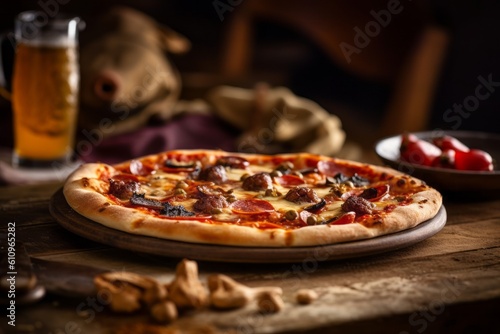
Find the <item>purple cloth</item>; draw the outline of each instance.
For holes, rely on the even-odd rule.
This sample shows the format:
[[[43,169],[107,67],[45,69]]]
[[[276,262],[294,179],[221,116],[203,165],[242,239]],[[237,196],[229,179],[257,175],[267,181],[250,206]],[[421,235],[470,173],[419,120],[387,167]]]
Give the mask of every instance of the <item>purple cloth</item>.
[[[233,128],[214,116],[210,115],[185,114],[171,120],[163,125],[146,127],[137,131],[99,140],[98,134],[84,136],[81,131],[75,146],[75,150],[78,157],[85,162],[102,162],[111,164],[146,155],[174,149],[219,149],[230,151],[235,151],[235,141],[239,133]]]

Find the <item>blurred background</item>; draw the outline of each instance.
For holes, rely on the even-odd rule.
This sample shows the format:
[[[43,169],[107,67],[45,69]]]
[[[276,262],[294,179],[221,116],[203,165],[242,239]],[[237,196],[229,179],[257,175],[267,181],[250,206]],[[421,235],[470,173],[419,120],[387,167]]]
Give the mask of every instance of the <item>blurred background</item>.
[[[264,81],[273,86],[287,86],[296,94],[316,101],[330,113],[339,116],[348,139],[369,150],[378,138],[404,131],[432,130],[437,128],[460,130],[479,130],[498,133],[500,128],[496,121],[500,103],[500,68],[500,19],[500,3],[486,0],[460,2],[448,0],[426,1],[310,1],[212,0],[208,1],[182,0],[101,1],[93,2],[78,0],[20,0],[3,7],[0,16],[0,31],[12,29],[15,15],[25,9],[52,10],[57,6],[58,10],[79,15],[90,25],[98,14],[117,4],[136,8],[187,37],[192,43],[191,51],[182,55],[169,55],[182,77],[182,99],[202,98],[209,88],[222,84],[251,88],[258,82]],[[3,125],[10,124],[10,103],[0,97],[0,118]],[[3,130],[0,136],[3,145],[10,145],[13,134]],[[4,60],[8,63],[10,59],[4,46]],[[465,105],[461,110],[453,107],[458,104]]]

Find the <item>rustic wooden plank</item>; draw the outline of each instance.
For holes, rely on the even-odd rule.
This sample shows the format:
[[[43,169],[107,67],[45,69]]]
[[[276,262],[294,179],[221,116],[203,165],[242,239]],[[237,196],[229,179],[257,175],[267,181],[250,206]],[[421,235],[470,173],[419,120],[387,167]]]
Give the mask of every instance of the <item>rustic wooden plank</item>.
[[[470,242],[453,243],[457,247],[448,249],[447,253],[431,252],[409,252],[402,255],[397,252],[385,255],[353,260],[329,262],[316,262],[312,259],[305,259],[302,263],[292,264],[265,265],[251,264],[233,264],[200,262],[201,272],[207,271],[211,272],[215,271],[227,273],[247,282],[258,281],[280,281],[286,279],[295,281],[315,275],[324,275],[337,278],[345,275],[353,277],[368,275],[373,276],[373,268],[382,268],[386,271],[392,270],[399,271],[402,264],[411,263],[418,269],[422,263],[432,262],[435,267],[443,266],[435,259],[444,255],[454,257],[457,265],[465,259],[464,254],[468,254]],[[165,275],[170,276],[173,272],[177,259],[163,258],[129,252],[116,249],[103,249],[71,254],[59,254],[41,257],[46,259],[79,264],[89,264],[114,270],[129,270],[152,275]],[[479,249],[485,251],[496,248],[479,245]],[[481,264],[480,260],[475,261]]]
[[[285,309],[279,313],[271,315],[259,313],[253,304],[243,309],[225,312],[206,310],[186,315],[178,322],[177,326],[190,323],[211,324],[221,328],[251,333],[270,333],[330,328],[339,325],[349,328],[349,324],[385,318],[397,319],[396,324],[402,324],[401,319],[408,319],[405,326],[399,330],[414,332],[423,326],[422,321],[427,321],[427,326],[434,326],[442,322],[425,320],[426,316],[444,319],[449,316],[451,303],[458,308],[461,304],[478,302],[482,300],[498,300],[500,296],[500,247],[433,256],[400,263],[396,267],[391,263],[372,263],[368,261],[365,266],[347,269],[334,263],[323,264],[313,271],[299,275],[289,274],[281,268],[271,268],[259,269],[252,265],[245,273],[240,272],[237,278],[251,286],[259,286],[273,284],[281,286],[284,290]],[[314,303],[307,306],[297,306],[293,298],[296,290],[305,287],[315,289],[321,297]],[[109,320],[116,326],[117,314],[110,317],[98,319],[85,330],[92,328],[92,332],[98,333],[99,323],[108,330]],[[38,311],[40,315],[59,317],[65,313],[64,319],[79,321],[85,327],[78,315],[65,312],[59,313]],[[168,262],[152,265],[148,263],[145,270],[151,272],[153,268],[172,273],[174,263]],[[201,263],[202,277],[215,271],[211,264]],[[65,303],[65,309],[75,310],[85,299]],[[477,304],[476,310],[479,314],[492,312],[487,304]],[[50,326],[44,318],[38,318],[46,326]],[[143,317],[136,318],[139,322],[148,320]],[[121,270],[135,269],[127,266]],[[472,316],[469,322],[476,322]],[[132,262],[141,260],[136,258]]]
[[[13,199],[17,199],[21,201],[25,199],[34,198],[42,198],[47,199],[58,189],[62,186],[62,182],[52,182],[48,183],[45,183],[29,185],[17,186],[10,186],[2,187],[2,191],[0,193],[0,203],[3,203]]]
[[[432,259],[432,263],[424,259],[418,263],[408,263],[397,268],[389,264],[364,269],[363,275],[356,275],[352,272],[341,272],[335,268],[326,268],[297,279],[288,277],[281,280],[286,306],[282,312],[272,316],[261,314],[251,307],[230,312],[199,313],[183,320],[212,323],[224,328],[234,328],[255,333],[265,333],[306,330],[312,327],[331,327],[338,324],[357,322],[357,321],[430,310],[431,315],[440,315],[450,303],[463,303],[492,298],[500,298],[499,276],[500,272],[500,249],[484,251],[474,251],[468,254],[439,256]],[[306,307],[298,307],[293,300],[293,295],[296,290],[303,287],[313,288],[321,295],[318,301]],[[260,285],[269,284],[269,280],[251,281],[251,285]],[[415,321],[423,317],[417,314]],[[457,266],[457,258],[462,260]],[[278,281],[271,278],[272,283]],[[480,260],[481,264],[474,262]]]
[[[54,221],[49,212],[49,199],[56,190],[61,187],[61,183],[47,183],[49,184],[33,185],[18,187],[4,187],[0,193],[0,215],[2,218],[0,222],[0,230],[6,227],[8,222],[16,222],[16,226],[32,225],[49,223]]]
[[[18,240],[23,241],[28,253],[32,256],[41,256],[55,254],[68,254],[74,252],[81,252],[87,250],[107,248],[107,246],[103,245],[73,234],[54,223],[50,224],[42,224],[17,227],[16,234]]]
[[[470,250],[493,247],[499,245],[500,235],[500,220],[488,220],[469,223],[464,223],[457,225],[448,225],[434,236],[416,245],[387,254],[385,261],[406,261],[416,257],[425,257],[433,255],[465,251]]]
[[[498,198],[489,198],[485,199],[477,198],[463,198],[455,197],[452,199],[447,199],[445,196],[444,201],[444,205],[447,210],[448,216],[448,223],[452,225],[473,222],[473,221],[492,220],[500,220],[500,200]]]
[[[50,216],[48,208],[48,201],[38,201],[36,202],[32,202],[28,204],[25,203],[21,206],[14,208],[9,208],[6,211],[4,206],[3,208],[5,211],[1,212],[2,220],[0,224],[0,230],[5,229],[8,222],[15,222],[17,227],[33,225],[53,224],[55,223],[54,219]]]
[[[419,334],[423,333],[430,334],[455,333],[496,333],[500,332],[500,324],[497,320],[498,313],[496,310],[500,309],[500,299],[495,299],[487,302],[472,302],[455,305],[447,305],[442,313],[435,315],[425,310],[388,317],[351,322],[332,327],[321,327],[300,331],[301,333],[314,334],[321,334],[326,333],[337,334],[356,333],[385,334],[389,333],[410,334]],[[297,331],[291,331],[283,333],[297,333]],[[470,322],[474,319],[473,323]]]
[[[198,334],[207,333],[232,333],[258,333],[254,328],[255,323],[261,323],[265,316],[260,317],[256,314],[252,317],[242,319],[243,324],[227,329],[217,328],[212,325],[193,323],[191,318],[183,318],[171,325],[156,325],[146,314],[122,316],[112,314],[103,308],[95,300],[77,299],[48,298],[47,301],[38,305],[25,307],[18,319],[17,327],[20,333],[51,333],[56,334],[73,333],[155,333],[159,334],[188,333]],[[328,326],[312,326],[307,329],[300,329],[289,331],[283,331],[279,333],[306,333],[310,334],[337,333],[368,333],[377,334],[398,333],[403,334],[432,333],[499,333],[500,325],[497,320],[500,299],[495,299],[487,302],[473,302],[451,305],[446,305],[445,309],[439,314],[434,314],[428,310],[423,309],[418,312],[406,313],[381,318],[355,321],[339,324],[334,327]],[[8,334],[5,323],[0,326]],[[46,314],[58,314],[48,319]]]

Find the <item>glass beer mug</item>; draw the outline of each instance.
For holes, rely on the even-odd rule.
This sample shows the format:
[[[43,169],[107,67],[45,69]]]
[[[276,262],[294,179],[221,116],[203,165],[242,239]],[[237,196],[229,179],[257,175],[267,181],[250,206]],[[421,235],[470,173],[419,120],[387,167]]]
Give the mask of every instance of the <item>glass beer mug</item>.
[[[30,11],[21,13],[16,17],[15,28],[16,52],[15,56],[12,83],[12,102],[14,125],[14,150],[12,160],[13,165],[19,167],[46,167],[55,166],[55,162],[62,163],[69,162],[73,151],[78,105],[79,76],[78,53],[78,32],[82,23],[78,17],[60,15],[50,19],[45,12]]]

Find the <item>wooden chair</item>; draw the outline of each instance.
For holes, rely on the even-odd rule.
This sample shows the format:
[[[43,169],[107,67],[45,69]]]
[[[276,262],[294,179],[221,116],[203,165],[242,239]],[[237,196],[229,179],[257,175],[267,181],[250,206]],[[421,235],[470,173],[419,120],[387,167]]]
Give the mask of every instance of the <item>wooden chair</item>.
[[[224,47],[221,68],[223,75],[233,78],[244,77],[252,70],[250,66],[254,49],[254,38],[255,26],[259,20],[268,20],[279,23],[301,32],[322,48],[336,64],[361,77],[388,83],[392,86],[392,93],[379,130],[379,136],[385,136],[406,131],[420,131],[426,129],[430,115],[434,95],[450,37],[444,29],[432,24],[430,7],[427,2],[363,1],[352,2],[312,0],[308,1],[302,0],[291,1],[283,0],[246,0],[227,15],[230,21],[227,31]],[[357,47],[355,38],[359,31],[364,32],[370,41],[362,47]],[[393,5],[399,3],[399,8]]]

